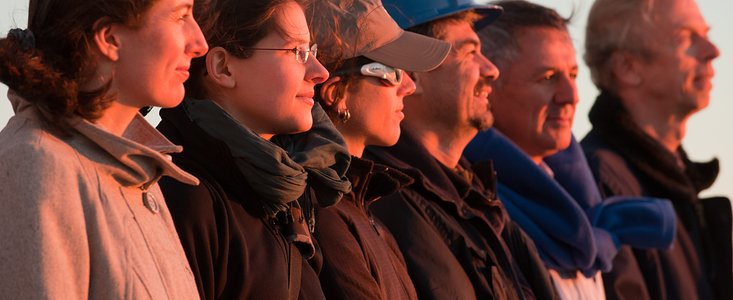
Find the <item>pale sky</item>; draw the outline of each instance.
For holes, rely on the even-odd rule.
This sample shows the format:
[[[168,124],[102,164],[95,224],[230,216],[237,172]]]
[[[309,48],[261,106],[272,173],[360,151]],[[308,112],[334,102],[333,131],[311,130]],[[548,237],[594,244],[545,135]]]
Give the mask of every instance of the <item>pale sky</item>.
[[[705,110],[693,116],[688,124],[688,129],[683,144],[689,155],[695,160],[707,160],[717,156],[721,161],[721,173],[714,186],[702,195],[725,195],[733,198],[733,133],[725,130],[733,130],[733,103],[730,98],[733,97],[733,35],[730,31],[733,26],[733,19],[729,16],[733,9],[733,0],[697,0],[703,15],[711,26],[710,37],[721,51],[721,57],[714,61],[716,73],[710,106]],[[595,86],[591,83],[588,70],[582,61],[583,32],[588,11],[594,0],[530,0],[556,9],[565,17],[575,10],[575,14],[570,30],[575,43],[580,69],[578,84],[580,97],[573,129],[576,136],[580,139],[591,129],[586,115],[598,93]],[[15,27],[26,28],[28,0],[1,0],[0,5],[0,36],[6,35],[8,30]],[[13,113],[6,96],[7,88],[0,83],[0,128],[4,126]],[[151,122],[156,123],[158,117],[152,115]]]

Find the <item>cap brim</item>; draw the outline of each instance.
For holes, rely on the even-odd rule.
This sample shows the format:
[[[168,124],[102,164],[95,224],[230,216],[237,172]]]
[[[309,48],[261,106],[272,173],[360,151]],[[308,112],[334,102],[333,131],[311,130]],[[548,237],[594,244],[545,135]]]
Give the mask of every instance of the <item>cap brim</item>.
[[[451,47],[449,43],[422,35],[411,32],[404,31],[397,39],[378,48],[370,52],[362,53],[363,56],[389,66],[414,72],[426,72],[435,69],[444,61],[448,54]]]
[[[500,17],[503,12],[503,8],[499,6],[495,5],[484,5],[478,6],[473,8],[476,13],[480,14],[483,17],[474,23],[474,29],[477,31],[487,26],[493,22]]]

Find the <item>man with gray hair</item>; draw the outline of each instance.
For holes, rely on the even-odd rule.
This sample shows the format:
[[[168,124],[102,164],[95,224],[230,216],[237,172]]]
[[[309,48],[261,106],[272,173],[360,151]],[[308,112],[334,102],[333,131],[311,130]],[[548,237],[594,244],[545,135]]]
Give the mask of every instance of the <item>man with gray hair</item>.
[[[494,128],[476,135],[464,152],[468,159],[477,162],[492,160],[498,175],[497,193],[512,218],[534,240],[561,299],[599,299],[625,297],[636,299],[638,294],[626,292],[620,295],[614,287],[605,290],[601,273],[611,271],[613,260],[624,256],[634,259],[630,248],[618,253],[620,244],[642,248],[663,249],[670,246],[674,237],[675,212],[668,200],[637,197],[616,197],[612,199],[603,199],[580,147],[571,133],[578,96],[576,81],[578,69],[574,47],[567,26],[569,20],[562,17],[553,9],[521,0],[506,0],[493,3],[504,8],[503,17],[478,32],[483,45],[482,53],[497,65],[503,75],[497,79],[491,99],[491,105],[495,121]],[[643,282],[643,278],[637,273],[632,278]]]
[[[719,171],[717,158],[704,164],[690,161],[681,145],[688,118],[708,105],[714,71],[711,63],[720,53],[707,35],[709,29],[694,0],[597,0],[592,7],[587,24],[585,58],[600,93],[589,114],[593,129],[581,142],[602,192],[608,195],[644,195],[670,199],[676,209],[678,229],[673,248],[666,251],[634,249],[636,260],[613,270],[617,275],[635,268],[643,273],[649,299],[733,299],[733,276],[731,256],[731,211],[729,199],[721,197],[701,199],[699,193],[713,184]]]

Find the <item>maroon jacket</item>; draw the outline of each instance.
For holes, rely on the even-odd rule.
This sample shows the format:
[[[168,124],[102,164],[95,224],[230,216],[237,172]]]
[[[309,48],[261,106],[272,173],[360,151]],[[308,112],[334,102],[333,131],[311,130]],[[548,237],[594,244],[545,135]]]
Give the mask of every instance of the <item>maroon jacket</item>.
[[[408,274],[404,259],[393,237],[368,211],[368,207],[383,196],[393,193],[401,187],[412,182],[410,178],[396,170],[365,160],[353,157],[347,175],[352,184],[352,192],[348,194],[335,206],[317,209],[315,234],[323,254],[323,268],[319,276],[324,292],[328,299],[368,300],[375,299],[418,299],[412,282]]]

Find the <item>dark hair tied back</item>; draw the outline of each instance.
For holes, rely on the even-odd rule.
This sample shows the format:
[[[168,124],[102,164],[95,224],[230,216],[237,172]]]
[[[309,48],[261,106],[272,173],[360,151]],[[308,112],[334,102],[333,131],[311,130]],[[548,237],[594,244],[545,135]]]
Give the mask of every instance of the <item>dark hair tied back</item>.
[[[9,31],[7,38],[19,44],[21,49],[25,51],[29,51],[35,48],[35,38],[32,32],[28,29],[24,29],[14,28]]]

